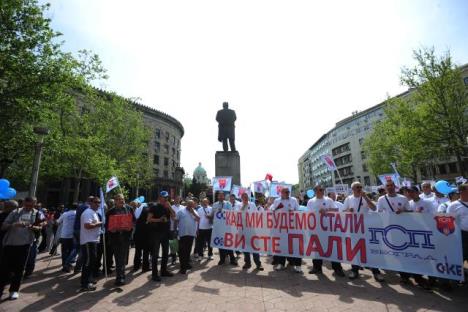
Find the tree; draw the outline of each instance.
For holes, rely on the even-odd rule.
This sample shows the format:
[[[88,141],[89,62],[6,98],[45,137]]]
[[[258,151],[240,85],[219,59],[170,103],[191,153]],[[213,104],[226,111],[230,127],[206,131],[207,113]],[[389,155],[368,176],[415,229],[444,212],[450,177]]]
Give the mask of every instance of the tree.
[[[453,64],[449,52],[440,58],[435,56],[433,48],[413,52],[418,65],[411,69],[405,68],[402,71],[401,81],[412,90],[407,95],[386,100],[385,106],[385,119],[376,124],[372,132],[366,139],[364,143],[364,149],[368,157],[368,163],[372,173],[379,174],[391,171],[390,163],[396,162],[400,174],[411,177],[416,181],[418,168],[434,163],[439,158],[456,156],[463,174],[465,171],[462,160],[465,154],[466,132],[466,110],[468,106],[467,91],[461,79],[461,71]]]
[[[401,79],[402,83],[415,91],[413,97],[413,101],[420,108],[424,121],[420,126],[423,130],[421,136],[428,145],[437,145],[440,149],[442,156],[456,158],[462,175],[466,175],[467,169],[463,160],[466,156],[467,151],[468,125],[467,115],[468,101],[468,91],[461,78],[461,69],[454,64],[449,51],[440,57],[436,56],[433,48],[414,51],[414,57],[417,63],[413,68],[403,68]]]

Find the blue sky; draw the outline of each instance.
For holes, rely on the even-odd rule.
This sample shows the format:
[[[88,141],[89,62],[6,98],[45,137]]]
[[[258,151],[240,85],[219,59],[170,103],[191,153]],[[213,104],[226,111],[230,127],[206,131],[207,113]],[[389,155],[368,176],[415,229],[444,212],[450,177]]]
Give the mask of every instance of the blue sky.
[[[182,166],[191,173],[200,160],[210,175],[214,175],[214,153],[222,148],[217,141],[215,115],[223,101],[228,101],[237,114],[237,146],[240,152],[243,185],[262,178],[270,171],[276,179],[295,184],[298,180],[297,159],[325,132],[356,110],[363,110],[405,90],[400,84],[399,75],[402,66],[412,66],[412,50],[431,45],[440,53],[449,49],[457,64],[468,64],[468,1],[270,1],[222,1],[130,1],[92,0],[55,0],[47,14],[52,20],[53,28],[63,33],[64,49],[73,52],[82,49],[92,50],[100,56],[111,78],[96,85],[127,97],[139,98],[142,103],[168,113],[182,122],[186,131],[182,144]]]

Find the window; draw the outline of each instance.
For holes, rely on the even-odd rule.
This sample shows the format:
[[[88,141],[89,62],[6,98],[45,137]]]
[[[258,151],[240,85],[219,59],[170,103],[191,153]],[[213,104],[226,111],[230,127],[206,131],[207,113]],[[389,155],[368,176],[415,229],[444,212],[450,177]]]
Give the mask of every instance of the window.
[[[464,77],[463,81],[464,81],[465,86],[468,86],[468,77]]]
[[[164,166],[168,166],[169,164],[169,160],[166,156],[164,159]]]
[[[363,164],[362,167],[363,171],[366,172],[368,171],[367,166],[367,164]],[[368,183],[367,185],[369,185]]]
[[[153,160],[153,164],[159,165],[160,160],[159,155],[154,155]]]
[[[364,141],[364,138],[360,138],[359,140],[359,144],[362,145]]]
[[[449,172],[452,173],[457,173],[457,163],[453,162],[454,163],[450,163],[448,164],[449,168]]]
[[[169,132],[166,132],[166,142],[169,143],[169,140],[170,136]]]
[[[371,185],[370,178],[369,176],[365,176],[364,179],[364,184],[368,186],[370,186]]]
[[[156,130],[155,128],[155,138],[159,140],[160,139],[161,131],[158,127]]]
[[[157,169],[154,169],[154,171],[155,177],[159,177],[159,169],[155,168]]]
[[[175,148],[172,148],[172,154],[170,154],[174,156],[175,154]]]
[[[366,159],[366,155],[364,151],[361,151],[361,159],[364,160]]]
[[[167,144],[164,145],[164,150],[165,154],[169,154],[169,145]]]
[[[155,142],[155,152],[159,152],[160,150],[160,143],[159,142]]]
[[[440,165],[438,166],[439,170],[439,173],[442,174],[447,174],[447,172],[445,164]]]
[[[163,175],[164,173],[164,178],[168,178],[169,176],[168,171],[166,170],[164,170]]]

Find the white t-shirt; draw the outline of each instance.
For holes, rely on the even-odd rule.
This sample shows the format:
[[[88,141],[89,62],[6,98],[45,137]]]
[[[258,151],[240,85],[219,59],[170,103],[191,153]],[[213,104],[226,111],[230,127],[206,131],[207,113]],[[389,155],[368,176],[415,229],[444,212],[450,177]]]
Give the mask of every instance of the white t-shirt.
[[[452,202],[449,201],[445,202],[439,205],[437,211],[439,213],[447,213],[448,205],[449,207],[451,203]]]
[[[232,209],[235,210],[239,210],[239,209],[241,202],[240,202],[236,200],[236,202],[235,200],[233,205],[231,202]]]
[[[402,195],[398,194],[396,194],[396,196],[391,197],[393,196],[386,195],[379,197],[377,204],[377,211],[380,212],[386,212],[390,213],[395,212],[398,210],[403,211],[408,211],[410,210],[409,203],[406,197]],[[388,203],[387,201],[388,198]],[[390,207],[389,205],[390,202]]]
[[[182,207],[184,208],[179,209],[176,215],[176,219],[178,220],[178,233],[179,237],[188,236],[196,237],[197,227],[197,222],[194,217],[188,210],[186,207]],[[198,216],[197,212],[195,210],[194,213]]]
[[[236,210],[239,211],[259,211],[254,203],[250,202],[249,201],[245,207],[241,201]]]
[[[434,206],[432,201],[423,199],[419,199],[419,201],[415,202],[416,201],[412,200],[409,202],[410,210],[414,212],[424,213],[435,214],[435,211]]]
[[[185,206],[178,204],[180,205],[172,205],[172,209],[173,209],[175,214],[177,214],[177,213],[181,208],[185,208]],[[173,221],[171,217],[170,222],[171,222],[170,226],[170,229],[171,231],[175,231],[176,230],[175,228],[175,224],[174,219]]]
[[[462,202],[461,200],[457,200],[457,201],[452,202],[447,209],[447,213],[453,214],[457,216],[458,219],[459,217],[460,222],[460,226],[461,230],[466,231],[468,231],[468,202]]]
[[[435,194],[436,193],[430,192],[432,193],[428,194],[423,193],[419,194],[419,196],[421,199],[432,200],[436,197]]]
[[[362,196],[356,197],[352,194],[345,199],[342,209],[339,210],[341,211],[345,211],[352,208],[354,213],[368,213],[372,211],[369,206],[367,202]]]
[[[314,211],[318,212],[323,209],[323,210],[328,211],[335,211],[337,208],[334,201],[328,197],[324,197],[320,199],[317,198],[317,197],[313,197],[315,198],[310,199],[307,204],[307,209],[310,211]]]
[[[75,219],[76,215],[76,210],[69,210],[62,214],[57,221],[58,224],[62,224],[60,235],[60,238],[68,239],[73,238],[74,226]]]
[[[283,211],[286,210],[297,210],[299,209],[299,205],[297,199],[293,197],[289,197],[288,199],[283,199],[280,197],[275,199],[271,207],[272,211],[284,209]]]
[[[197,212],[200,218],[199,224],[198,228],[204,230],[208,229],[212,229],[212,225],[207,217],[207,215],[209,215],[211,214],[213,209],[212,208],[211,206],[205,207],[202,206],[198,208]]]
[[[80,235],[80,245],[83,245],[90,242],[99,242],[100,236],[100,232],[101,228],[100,226],[92,228],[93,229],[85,229],[84,224],[88,223],[90,224],[99,222],[99,218],[97,214],[93,209],[89,208],[88,208],[82,213],[80,221],[81,226]]]
[[[338,211],[342,211],[343,209],[344,204],[338,201],[334,201],[334,203],[336,207],[338,210]]]

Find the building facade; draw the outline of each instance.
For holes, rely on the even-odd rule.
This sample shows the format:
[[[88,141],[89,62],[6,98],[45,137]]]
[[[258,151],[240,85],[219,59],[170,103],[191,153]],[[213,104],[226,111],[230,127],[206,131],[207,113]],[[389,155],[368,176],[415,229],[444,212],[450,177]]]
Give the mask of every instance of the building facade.
[[[320,183],[326,186],[343,183],[349,185],[354,181],[358,181],[367,186],[380,184],[377,177],[371,174],[367,165],[366,156],[362,148],[362,144],[376,123],[384,118],[384,111],[385,101],[361,112],[355,112],[350,116],[338,122],[335,127],[320,137],[299,159],[298,164],[300,189],[304,190],[312,188],[315,184]],[[460,170],[455,158],[435,159],[433,163],[417,170],[418,180],[452,179],[459,174]],[[326,166],[319,157],[325,154],[332,155],[339,173],[326,171]],[[461,68],[463,83],[468,87],[468,65],[464,65]],[[407,100],[414,91],[410,90],[396,96]],[[468,159],[464,165],[468,166]]]

